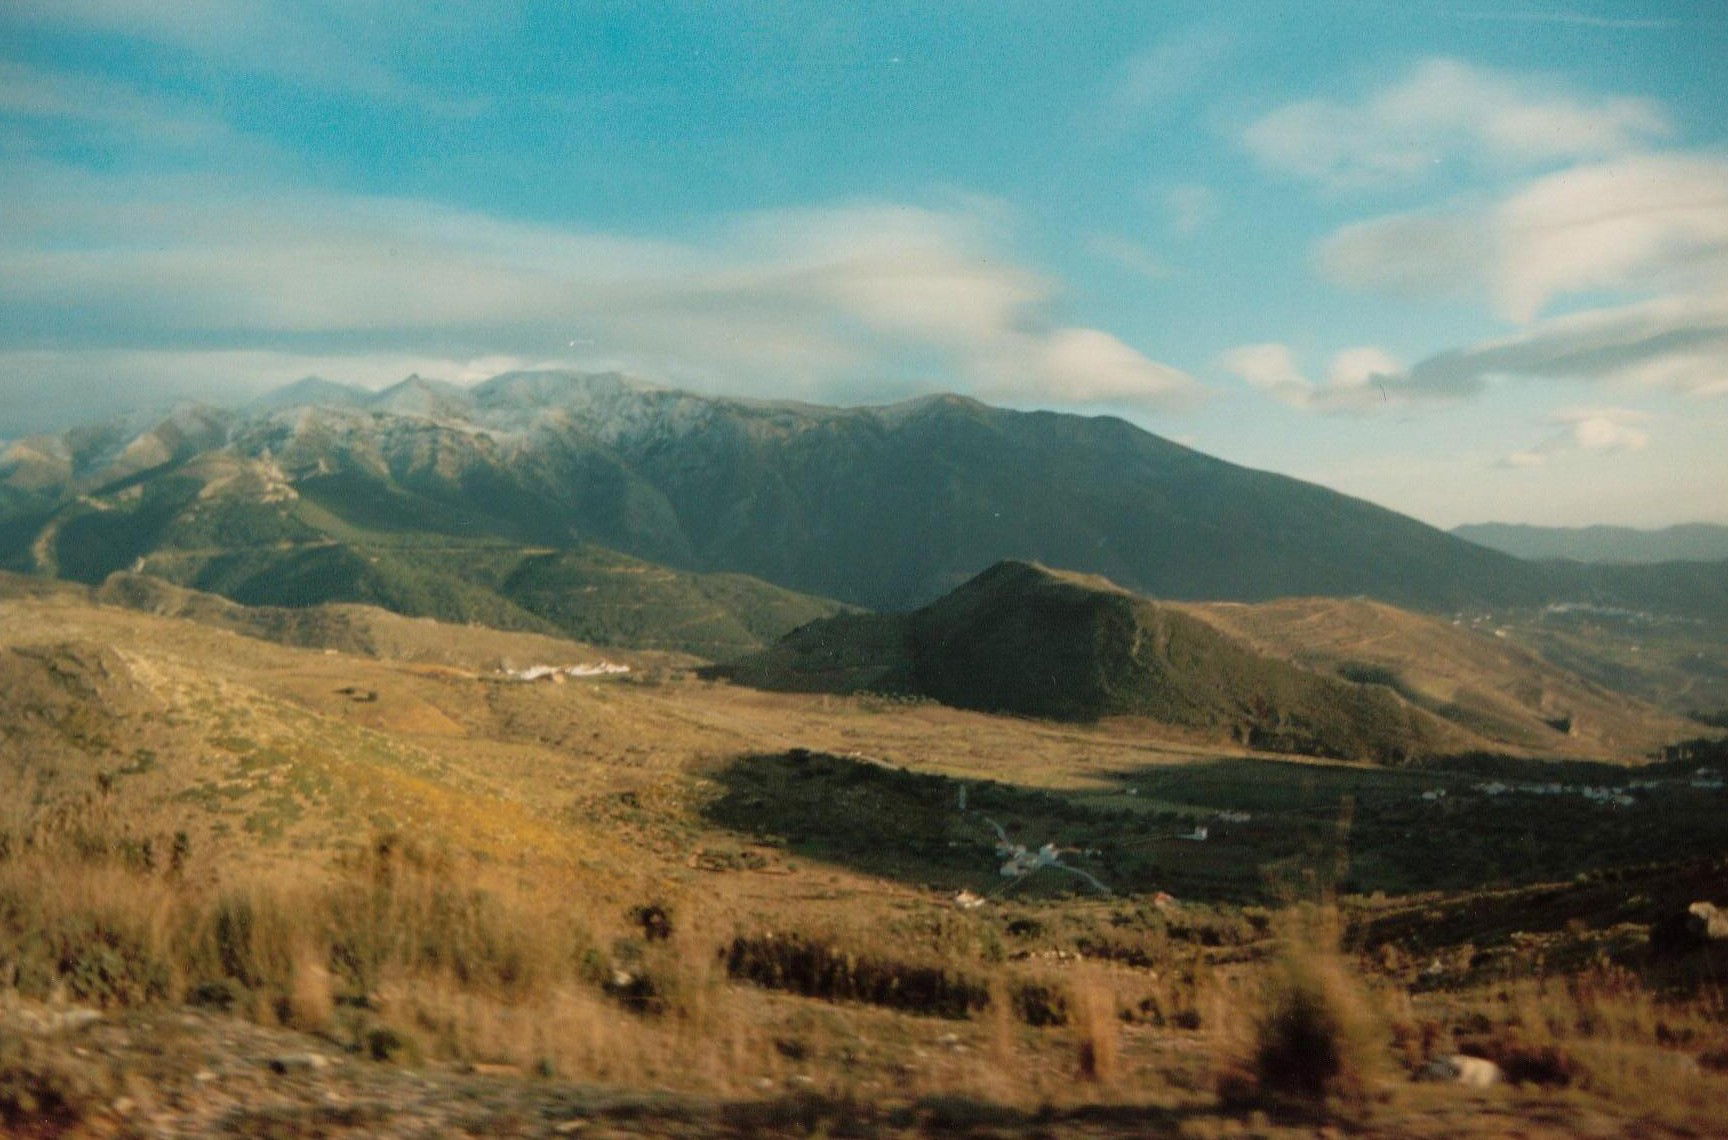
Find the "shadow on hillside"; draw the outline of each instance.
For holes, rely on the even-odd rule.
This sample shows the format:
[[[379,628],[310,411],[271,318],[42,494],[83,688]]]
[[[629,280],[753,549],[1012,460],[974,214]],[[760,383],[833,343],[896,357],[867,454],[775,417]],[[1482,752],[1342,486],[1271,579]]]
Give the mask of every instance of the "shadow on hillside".
[[[1344,892],[1401,894],[1433,890],[1474,890],[1571,881],[1578,876],[1728,854],[1728,814],[1720,792],[1693,787],[1693,759],[1631,768],[1601,763],[1474,755],[1438,759],[1420,768],[1376,768],[1239,757],[1121,771],[1114,777],[1149,803],[1177,804],[1217,820],[1222,812],[1238,818],[1211,828],[1211,837],[1260,849],[1272,883],[1287,869],[1334,867],[1335,883]]]
[[[1067,850],[1062,860],[1097,877],[1118,895],[1179,889],[1193,899],[1250,899],[1254,896],[1255,867],[1248,865],[1196,874],[1198,865],[1212,863],[1196,845],[1175,838],[1189,823],[1180,813],[1149,811],[1122,798],[1073,796],[994,781],[965,780],[908,771],[865,759],[793,749],[785,753],[741,755],[710,774],[725,790],[704,809],[708,820],[723,827],[782,847],[796,856],[920,886],[1037,896],[1097,893],[1083,878],[1057,870],[1042,870],[1013,886],[999,874],[997,823],[1012,843],[1034,850],[1049,842]]]
[[[1211,759],[1121,771],[1116,789],[1071,793],[907,771],[867,759],[798,750],[738,756],[710,773],[724,791],[704,809],[709,822],[784,849],[791,855],[919,886],[1040,896],[1093,892],[1084,878],[1047,869],[1012,887],[999,875],[997,823],[1013,842],[1034,851],[1047,842],[1072,851],[1063,857],[1123,896],[1164,891],[1192,901],[1276,902],[1334,884],[1345,893],[1405,893],[1564,882],[1583,874],[1728,853],[1728,819],[1719,792],[1701,791],[1677,774],[1617,805],[1586,797],[1581,782],[1555,794],[1483,791],[1483,785],[1506,780],[1463,768],[1426,771],[1321,765],[1253,758]]]

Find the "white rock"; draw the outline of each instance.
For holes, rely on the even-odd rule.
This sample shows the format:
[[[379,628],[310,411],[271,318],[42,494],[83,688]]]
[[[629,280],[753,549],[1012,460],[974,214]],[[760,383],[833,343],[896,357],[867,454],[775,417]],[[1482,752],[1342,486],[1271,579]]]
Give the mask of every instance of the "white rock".
[[[1486,1088],[1503,1082],[1504,1076],[1498,1065],[1486,1059],[1460,1054],[1453,1054],[1432,1059],[1417,1075],[1419,1079],[1455,1083],[1472,1088]]]

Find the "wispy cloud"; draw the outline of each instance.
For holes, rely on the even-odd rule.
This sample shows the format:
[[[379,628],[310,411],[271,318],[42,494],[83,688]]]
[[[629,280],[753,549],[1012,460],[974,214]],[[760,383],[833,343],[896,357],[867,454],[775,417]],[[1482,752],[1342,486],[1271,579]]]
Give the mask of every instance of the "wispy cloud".
[[[239,347],[310,354],[388,354],[408,346],[457,358],[501,354],[543,359],[580,343],[588,360],[744,391],[828,397],[867,377],[948,376],[982,394],[1060,405],[1102,403],[1165,411],[1196,399],[1201,386],[1104,331],[1061,323],[1055,283],[1014,261],[1010,242],[987,216],[877,201],[734,215],[696,237],[673,241],[524,223],[421,201],[266,191],[211,179],[128,180],[48,168],[0,188],[19,209],[0,225],[0,345],[25,350],[49,341],[168,350]]]
[[[1208,226],[1219,214],[1218,195],[1208,186],[1197,183],[1185,183],[1168,188],[1161,196],[1160,203],[1172,232],[1182,237],[1192,236]]]
[[[1512,11],[1454,11],[1445,13],[1447,18],[1471,22],[1492,22],[1560,25],[1615,30],[1665,30],[1684,26],[1685,20],[1662,17],[1609,17],[1561,9],[1532,9]]]
[[[1299,409],[1326,412],[1360,412],[1379,408],[1392,401],[1385,382],[1398,382],[1404,374],[1401,365],[1384,350],[1369,345],[1342,350],[1333,356],[1323,380],[1311,380],[1298,365],[1294,352],[1281,342],[1240,346],[1223,353],[1218,362],[1223,368],[1277,401]],[[1408,398],[1408,390],[1400,389],[1400,399]]]
[[[1237,35],[1227,24],[1208,22],[1173,30],[1155,39],[1127,58],[1106,80],[1103,91],[1097,99],[1088,126],[1095,134],[1118,137],[1148,128],[1169,118],[1199,93],[1207,89],[1236,48]]]
[[[1282,106],[1255,121],[1241,134],[1244,147],[1267,168],[1335,189],[1365,189],[1413,184],[1425,180],[1437,166],[1457,161],[1515,168],[1615,155],[1669,135],[1675,130],[1665,109],[1654,100],[1628,97],[1593,97],[1568,93],[1545,82],[1448,59],[1430,59],[1415,66],[1401,80],[1353,102],[1316,98]]]
[[[1483,292],[1504,318],[1527,322],[1557,297],[1591,290],[1696,287],[1697,283],[1728,280],[1728,160],[1714,155],[1638,155],[1543,176],[1499,202],[1373,219],[1341,230],[1321,245],[1320,266],[1333,279],[1354,287],[1388,287],[1416,293]]]
[[[403,42],[395,32],[407,24],[479,32],[487,20],[509,19],[512,5],[446,4],[431,6],[394,0],[353,0],[347,3],[277,3],[266,0],[177,0],[172,4],[148,0],[7,0],[6,18],[16,26],[41,33],[124,37],[181,51],[244,74],[265,75],[292,85],[408,103],[427,110],[459,109],[473,100],[452,100],[408,78],[388,61],[392,50]]]
[[[202,146],[232,137],[222,122],[197,108],[147,94],[127,84],[95,76],[41,69],[20,62],[0,60],[0,120],[51,124],[57,132],[88,142],[149,140],[155,146]]]
[[[1157,281],[1170,277],[1171,269],[1159,256],[1144,244],[1114,234],[1094,234],[1087,238],[1085,244],[1087,251],[1095,256],[1131,271],[1148,280]]]
[[[1543,466],[1557,456],[1579,452],[1603,455],[1642,450],[1649,444],[1651,436],[1642,426],[1654,417],[1646,411],[1616,407],[1564,409],[1551,416],[1549,422],[1558,427],[1531,448],[1509,454],[1500,461],[1501,466],[1516,469],[1525,469]]]
[[[180,349],[85,348],[0,350],[0,435],[18,435],[62,429],[114,409],[117,396],[123,394],[128,408],[192,401],[226,403],[242,401],[312,374],[367,388],[381,388],[414,373],[465,384],[516,369],[582,367],[588,362],[577,356],[460,355],[396,350],[325,353],[306,351],[201,347]]]

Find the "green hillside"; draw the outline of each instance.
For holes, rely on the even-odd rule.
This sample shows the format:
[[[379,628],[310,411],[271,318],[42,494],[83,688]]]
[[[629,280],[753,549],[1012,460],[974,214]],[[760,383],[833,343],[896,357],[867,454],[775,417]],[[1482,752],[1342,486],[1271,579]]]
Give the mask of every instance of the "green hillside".
[[[301,607],[340,602],[380,606],[403,614],[577,638],[598,644],[674,650],[720,659],[760,647],[791,628],[838,611],[840,606],[739,575],[673,571],[581,541],[559,550],[526,546],[498,536],[490,515],[455,510],[381,476],[330,475],[305,479],[290,491],[268,464],[217,454],[172,470],[135,475],[80,496],[37,524],[15,546],[6,567],[97,585],[114,573],[134,570],[249,605]]]

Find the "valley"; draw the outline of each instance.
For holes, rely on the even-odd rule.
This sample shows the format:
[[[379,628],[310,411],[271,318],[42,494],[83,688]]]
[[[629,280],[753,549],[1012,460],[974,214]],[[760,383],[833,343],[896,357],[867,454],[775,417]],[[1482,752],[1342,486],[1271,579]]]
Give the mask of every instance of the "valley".
[[[340,1089],[357,1128],[409,1127],[473,1103],[467,1124],[547,1134],[568,1121],[646,1135],[962,1132],[1113,1136],[1155,1126],[1229,1135],[1235,1110],[1213,1092],[1261,1007],[1260,979],[1298,945],[1349,968],[1393,1032],[1485,1051],[1510,1067],[1540,1040],[1561,1041],[1580,1101],[1520,1085],[1521,1104],[1546,1104],[1554,1134],[1686,1135],[1727,1078],[1706,1066],[1657,1110],[1612,1082],[1663,1080],[1674,1057],[1715,1058],[1728,1040],[1693,1004],[1716,956],[1646,963],[1645,933],[1722,873],[1723,830],[1720,752],[1586,759],[1438,756],[1394,767],[1244,749],[1222,725],[1163,723],[1135,711],[1070,722],[970,711],[891,691],[771,692],[705,677],[699,658],[407,619],[362,605],[262,611],[125,575],[99,589],[12,576],[0,591],[0,773],[6,780],[0,905],[15,1019],[44,1008],[96,1009],[89,1027],[21,1037],[74,1073],[68,1048],[96,1049],[122,1081],[164,1002],[194,1004],[187,1057],[224,1033],[233,1051],[165,1070],[126,1096],[135,1116],[231,1129],[267,1110],[287,1135],[320,1127],[324,1091]],[[1371,1133],[1494,1135],[1512,1101],[1412,1085],[1360,1118]],[[1559,1029],[1554,1017],[1633,1017],[1631,1002],[1687,1029],[1684,1041]],[[1066,865],[1011,879],[998,872],[1004,844],[1061,849]],[[1288,924],[1324,912],[1341,916],[1343,943],[1303,942]],[[1417,696],[1471,666],[1462,649],[1402,683]],[[298,1050],[329,1058],[326,1073],[270,1077],[269,1065]],[[610,675],[518,680],[531,667],[596,665],[628,666]],[[1272,628],[1228,609],[1210,619],[1273,645]],[[428,1073],[437,1094],[407,1093],[394,1075],[402,1065]],[[1580,983],[1613,962],[1649,980]],[[668,1089],[652,1103],[583,1089]],[[260,1027],[223,1029],[222,1010]],[[669,939],[640,916],[669,915]],[[82,1101],[81,1119],[118,1119]]]

